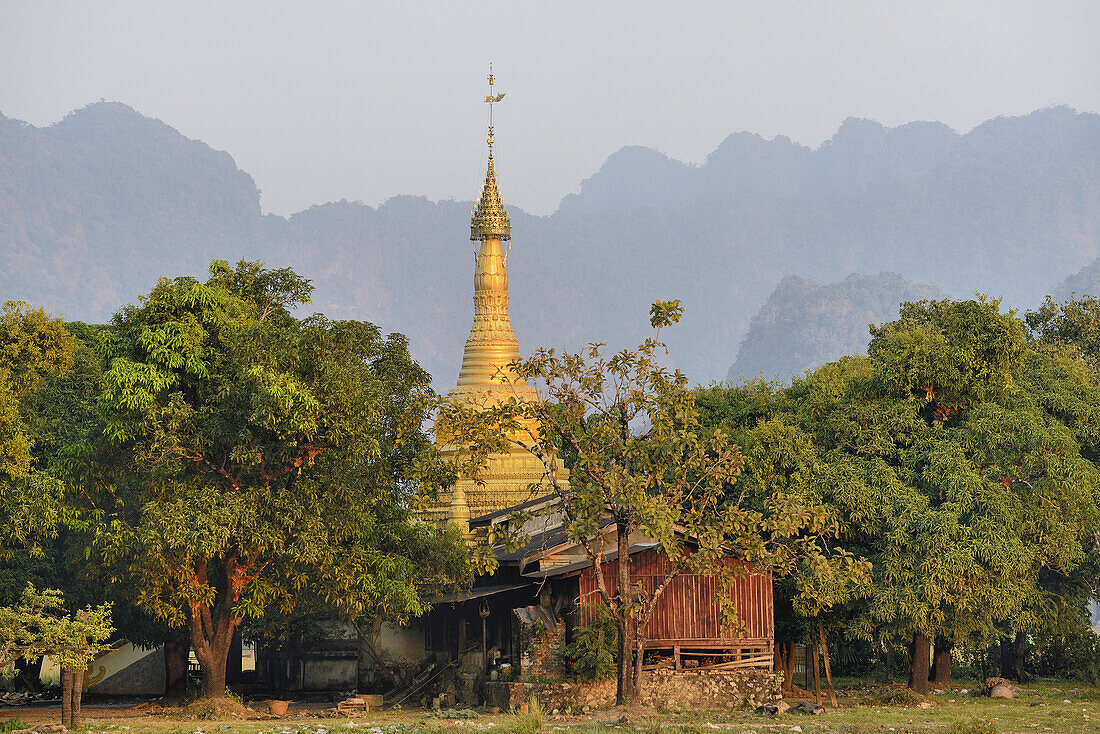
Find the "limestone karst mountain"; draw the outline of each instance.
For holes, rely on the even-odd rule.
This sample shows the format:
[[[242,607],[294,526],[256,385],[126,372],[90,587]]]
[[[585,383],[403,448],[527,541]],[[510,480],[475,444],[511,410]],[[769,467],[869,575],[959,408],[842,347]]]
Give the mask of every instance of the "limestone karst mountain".
[[[854,273],[896,272],[908,280],[934,282],[956,296],[982,290],[1020,306],[1034,304],[1054,284],[1100,256],[1100,116],[1059,107],[987,122],[961,136],[938,123],[913,123],[890,129],[867,120],[846,120],[831,140],[813,150],[781,137],[769,141],[748,133],[730,135],[701,166],[687,166],[648,149],[627,148],[615,154],[549,217],[534,217],[512,208],[513,240],[509,262],[515,330],[525,352],[541,344],[577,348],[592,338],[629,346],[647,333],[648,306],[654,299],[680,298],[687,310],[682,323],[666,332],[675,363],[699,381],[724,378],[756,311],[783,278],[792,274],[827,284]],[[160,275],[203,274],[209,259],[260,258],[273,265],[292,265],[317,284],[315,308],[337,317],[367,319],[410,336],[412,350],[444,387],[453,382],[472,310],[472,247],[468,241],[470,203],[397,197],[376,208],[349,202],[323,204],[286,218],[261,214],[255,183],[229,157],[123,105],[100,102],[43,129],[0,117],[0,297],[25,299],[71,318],[100,321],[150,287]],[[470,171],[470,196],[477,193],[481,172]],[[497,161],[507,192],[508,160]]]
[[[823,286],[799,276],[788,276],[781,281],[753,319],[728,376],[728,381],[737,382],[758,377],[787,380],[792,376],[847,355],[865,352],[870,338],[869,325],[887,322],[897,317],[900,303],[944,297],[941,289],[933,284],[911,282],[894,272],[874,275],[853,274],[841,281]]]

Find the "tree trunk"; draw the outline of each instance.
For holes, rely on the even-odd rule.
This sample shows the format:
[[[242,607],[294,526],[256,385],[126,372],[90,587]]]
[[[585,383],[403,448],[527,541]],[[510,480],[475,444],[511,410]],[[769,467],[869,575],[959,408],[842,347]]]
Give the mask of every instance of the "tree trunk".
[[[1003,638],[1000,644],[1001,662],[1001,677],[1016,681],[1022,681],[1024,677],[1024,656],[1026,649],[1026,636],[1021,632],[1017,632],[1014,638]]]
[[[239,563],[235,556],[230,555],[224,560],[225,580],[218,585],[215,604],[212,608],[199,601],[192,601],[188,609],[188,626],[191,646],[202,670],[203,678],[200,696],[205,699],[220,699],[226,696],[226,676],[228,656],[233,644],[235,632],[241,620],[232,612],[250,581],[248,574],[249,565]],[[196,567],[195,582],[200,588],[207,583],[206,562],[201,562]]]
[[[926,696],[929,691],[929,673],[930,641],[928,637],[920,632],[915,632],[911,648],[911,662],[909,688],[915,692]]]
[[[815,692],[815,701],[819,706],[822,702],[822,696],[820,674],[820,666],[817,643],[813,640],[813,636],[811,632],[811,639],[807,649],[813,655],[813,665]]]
[[[890,682],[892,671],[894,650],[892,642],[888,639],[884,641],[884,662],[882,680],[883,684]]]
[[[376,646],[374,641],[380,629],[381,622],[379,617],[368,624],[367,620],[358,620],[353,623],[357,634],[357,691],[363,693],[374,687],[377,691],[380,680],[391,684],[393,688],[400,688],[406,685],[407,681],[406,676],[399,667],[391,667]],[[374,662],[373,680],[368,677],[369,669],[366,663],[368,659]]]
[[[629,629],[627,623],[619,624],[619,630],[617,652],[617,672],[616,705],[624,705],[633,699],[630,691],[632,680],[632,664],[631,656],[632,648]]]
[[[942,688],[951,685],[952,651],[952,645],[950,640],[941,636],[937,636],[934,643],[933,654],[933,663],[931,675],[931,681],[938,687]]]
[[[75,728],[80,726],[81,722],[81,708],[85,670],[73,671],[71,714],[70,715],[71,723],[70,728]]]
[[[73,671],[69,668],[63,668],[61,673],[62,693],[62,725],[68,728],[72,728],[72,701]]]
[[[819,616],[818,621],[818,629],[823,656],[824,665],[830,696],[830,700],[831,704],[834,708],[838,706],[836,695],[831,674],[831,668],[827,643],[824,633],[822,621]]]
[[[205,699],[218,699],[225,698],[226,692],[226,665],[227,649],[220,655],[214,650],[214,659],[209,660],[205,666],[201,664],[203,676],[201,691],[201,697]]]
[[[776,671],[781,671],[783,674],[782,693],[786,694],[791,693],[793,689],[794,644],[790,642],[776,642],[774,654],[774,667]]]
[[[645,639],[641,627],[634,631],[635,647],[635,661],[633,675],[632,686],[636,695],[640,693],[643,673]]]
[[[629,525],[623,521],[618,521],[616,529],[618,558],[617,559],[617,588],[616,592],[619,602],[621,619],[619,633],[616,699],[616,705],[625,705],[633,702],[636,693],[633,686],[632,655],[632,620],[626,609],[631,605],[631,583],[629,549]]]
[[[168,641],[164,645],[166,695],[175,698],[182,698],[185,694],[187,683],[189,648],[186,643]]]

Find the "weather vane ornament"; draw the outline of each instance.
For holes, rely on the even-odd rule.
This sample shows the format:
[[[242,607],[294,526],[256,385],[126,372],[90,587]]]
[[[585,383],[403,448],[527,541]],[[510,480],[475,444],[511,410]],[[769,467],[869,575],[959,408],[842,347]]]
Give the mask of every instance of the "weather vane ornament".
[[[471,241],[483,241],[489,238],[498,238],[503,241],[510,241],[510,222],[496,182],[493,153],[494,136],[493,117],[493,104],[501,101],[505,97],[504,93],[494,94],[493,84],[495,80],[491,64],[488,78],[489,86],[489,93],[483,100],[490,105],[490,115],[487,140],[489,149],[487,169],[481,197],[476,210],[472,213],[471,228]]]

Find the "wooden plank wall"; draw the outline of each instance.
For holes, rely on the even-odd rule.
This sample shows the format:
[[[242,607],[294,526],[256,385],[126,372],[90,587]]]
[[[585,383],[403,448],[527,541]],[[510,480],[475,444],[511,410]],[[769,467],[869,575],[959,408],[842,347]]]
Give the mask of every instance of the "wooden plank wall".
[[[721,628],[718,594],[720,582],[717,577],[682,573],[672,581],[662,595],[646,631],[647,647],[680,645],[690,647],[693,642],[701,647],[747,646],[754,644],[771,644],[774,637],[774,611],[771,574],[753,573],[745,562],[737,559],[727,559],[727,564],[745,570],[733,581],[732,598],[744,627],[740,635]],[[634,555],[631,559],[632,578],[648,593],[652,593],[668,568],[668,560],[653,548]],[[581,616],[583,623],[590,621],[595,612],[590,603],[600,604],[600,597],[594,569],[588,568],[581,573],[579,581]],[[606,582],[610,594],[616,594],[617,559],[604,564]]]

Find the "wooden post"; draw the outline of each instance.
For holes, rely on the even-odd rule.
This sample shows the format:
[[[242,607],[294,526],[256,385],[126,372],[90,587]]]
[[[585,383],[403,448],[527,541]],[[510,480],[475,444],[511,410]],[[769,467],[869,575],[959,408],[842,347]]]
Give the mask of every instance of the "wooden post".
[[[813,639],[811,634],[811,643],[807,647],[808,651],[812,654],[813,660],[813,668],[815,689],[816,703],[821,706],[822,700],[822,695],[820,675],[820,665],[818,655],[817,643]]]
[[[681,659],[680,648],[677,644],[673,649],[674,655],[674,669],[677,671],[681,670]]]
[[[830,700],[831,704],[834,708],[838,706],[834,687],[831,675],[831,669],[827,642],[824,634],[822,621],[819,616],[818,621],[818,627],[820,642],[822,648],[825,671],[830,695]]]

